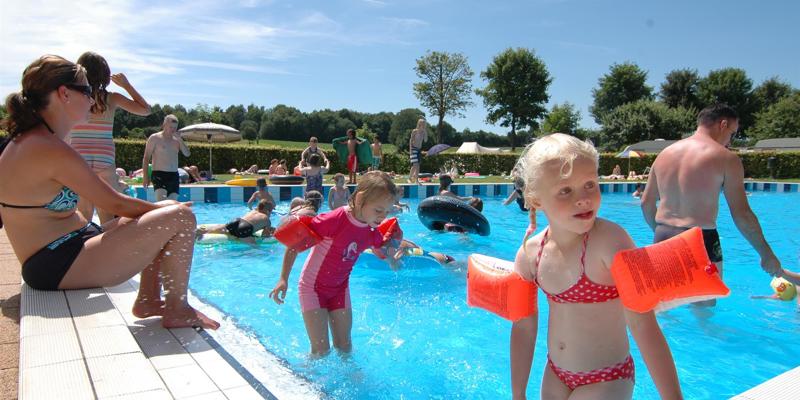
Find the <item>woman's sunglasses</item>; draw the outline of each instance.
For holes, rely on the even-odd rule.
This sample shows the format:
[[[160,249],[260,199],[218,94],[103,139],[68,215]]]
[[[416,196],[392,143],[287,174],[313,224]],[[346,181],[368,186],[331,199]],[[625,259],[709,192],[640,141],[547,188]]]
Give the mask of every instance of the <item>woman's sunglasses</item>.
[[[79,92],[90,98],[92,97],[93,90],[91,85],[85,85],[69,83],[68,84],[64,84],[64,86],[72,90],[74,90]]]

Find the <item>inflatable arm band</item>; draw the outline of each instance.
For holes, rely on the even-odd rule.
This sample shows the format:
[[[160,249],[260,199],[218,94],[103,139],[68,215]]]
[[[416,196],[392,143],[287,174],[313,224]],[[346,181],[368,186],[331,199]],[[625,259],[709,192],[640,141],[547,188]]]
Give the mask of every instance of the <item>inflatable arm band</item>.
[[[302,252],[318,243],[322,239],[309,225],[313,217],[309,216],[289,216],[286,221],[279,226],[274,233],[274,237],[289,248],[298,252]]]
[[[629,309],[641,313],[653,310],[664,311],[685,304],[727,296],[730,292],[721,279],[716,265],[710,262],[705,249],[701,228],[693,228],[674,237],[659,243],[640,248],[621,251],[615,255],[610,269],[617,287],[623,305]]]
[[[377,228],[383,237],[382,246],[379,248],[374,248],[373,253],[380,258],[384,259],[388,257],[387,251],[387,247],[393,247],[398,248],[403,239],[403,232],[399,225],[397,218],[390,218],[383,221]]]
[[[467,287],[467,302],[469,306],[482,308],[514,322],[537,313],[537,287],[534,283],[525,280],[515,272],[513,262],[478,254],[471,254],[468,260]]]

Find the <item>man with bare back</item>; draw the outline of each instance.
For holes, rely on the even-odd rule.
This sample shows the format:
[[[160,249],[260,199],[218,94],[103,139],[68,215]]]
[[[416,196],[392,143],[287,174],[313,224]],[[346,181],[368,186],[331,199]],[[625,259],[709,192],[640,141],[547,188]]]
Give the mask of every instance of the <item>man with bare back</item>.
[[[693,135],[671,145],[661,152],[653,163],[645,189],[641,197],[641,206],[646,221],[654,231],[654,242],[663,241],[693,227],[702,228],[706,250],[711,261],[715,263],[722,275],[722,253],[719,236],[716,230],[720,191],[724,192],[725,198],[736,226],[760,256],[762,270],[773,276],[784,276],[785,272],[776,256],[765,239],[758,220],[748,204],[744,188],[744,172],[742,163],[738,156],[726,147],[738,128],[738,116],[735,110],[724,104],[717,104],[703,109],[697,116],[697,129]],[[712,300],[701,305],[713,305],[716,301]]]

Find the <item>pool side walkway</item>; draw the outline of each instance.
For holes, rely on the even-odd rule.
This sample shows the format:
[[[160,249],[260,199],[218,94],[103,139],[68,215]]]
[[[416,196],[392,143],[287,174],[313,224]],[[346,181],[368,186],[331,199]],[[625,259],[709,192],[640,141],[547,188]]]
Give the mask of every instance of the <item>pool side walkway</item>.
[[[0,292],[2,303],[2,318],[0,324],[0,386],[3,399],[183,399],[254,399],[275,398],[268,390],[256,382],[250,383],[215,349],[217,343],[207,341],[192,328],[162,329],[158,318],[139,320],[129,312],[135,297],[135,280],[112,288],[49,292],[33,290],[21,284],[20,265],[14,256],[4,230],[0,230]]]

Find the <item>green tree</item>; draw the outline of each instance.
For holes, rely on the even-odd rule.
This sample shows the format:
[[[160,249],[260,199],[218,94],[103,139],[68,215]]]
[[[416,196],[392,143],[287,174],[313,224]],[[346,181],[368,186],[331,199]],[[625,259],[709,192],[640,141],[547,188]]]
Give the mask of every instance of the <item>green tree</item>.
[[[382,143],[388,143],[389,139],[389,134],[394,117],[394,114],[390,112],[378,112],[380,113],[366,115],[364,121],[375,131]]]
[[[488,112],[486,122],[494,124],[500,121],[500,126],[512,128],[509,134],[512,151],[516,146],[516,133],[518,128],[523,129],[527,127],[538,128],[538,119],[546,115],[547,111],[545,107],[549,97],[547,90],[552,80],[544,62],[535,55],[533,51],[525,48],[510,49],[510,47],[495,57],[490,65],[479,75],[489,82],[485,88],[476,90],[477,94],[483,97],[484,104]]]
[[[361,127],[355,130],[356,134],[357,137],[364,138],[370,143],[374,140],[373,139],[378,135],[373,131],[372,131],[367,123],[363,123]]]
[[[438,117],[438,126],[442,126],[445,116],[449,115],[456,116],[464,116],[463,112],[469,106],[473,104],[469,97],[472,91],[471,80],[474,74],[468,64],[467,58],[461,53],[430,52],[416,60],[415,72],[422,82],[413,83],[413,90],[423,107],[427,108],[431,114]],[[435,141],[440,142],[441,132],[435,132]]]
[[[263,114],[259,133],[259,137],[266,139],[287,140],[296,139],[299,137],[306,137],[306,132],[303,132],[303,128],[307,126],[305,115],[297,109],[293,107],[289,107],[283,104],[279,104]]]
[[[634,63],[627,62],[622,64],[613,64],[610,68],[610,72],[598,79],[598,87],[592,90],[594,100],[593,104],[590,108],[590,113],[598,124],[602,124],[603,117],[621,105],[640,100],[650,100],[653,98],[652,91],[652,87],[646,85],[647,73]]]
[[[579,122],[581,118],[580,113],[573,104],[566,102],[560,105],[558,104],[554,105],[543,121],[541,132],[544,134],[556,133],[557,132],[575,135],[579,127]]]
[[[661,84],[659,96],[661,100],[671,108],[682,107],[688,109],[701,109],[697,93],[700,79],[697,70],[691,69],[681,69],[669,72],[666,76],[665,81]]]
[[[703,79],[698,83],[698,96],[704,107],[718,102],[725,103],[735,109],[739,115],[739,132],[745,132],[753,124],[753,110],[752,91],[753,83],[744,70],[736,68],[725,68],[712,71]]]
[[[800,92],[795,91],[793,94],[783,97],[764,111],[757,114],[754,126],[749,133],[754,140],[773,138],[790,137],[800,137]]]
[[[644,140],[665,139],[669,140],[681,138],[682,134],[692,131],[695,126],[694,112],[681,107],[675,108],[669,108],[666,104],[649,100],[638,100],[618,107],[604,117],[601,139],[603,149],[615,151],[621,149],[625,146]]]
[[[410,133],[416,126],[418,120],[425,117],[424,111],[414,108],[408,108],[402,110],[396,114],[392,123],[388,139],[388,142],[396,145],[399,152],[408,152]]]
[[[232,127],[239,127],[245,119],[246,110],[243,105],[231,105],[224,112],[225,116],[224,120]]]
[[[242,134],[242,137],[247,140],[251,141],[255,140],[258,144],[258,125],[255,121],[249,120],[243,120],[240,125],[239,129]]]
[[[753,104],[755,113],[764,112],[771,106],[785,97],[792,95],[793,89],[791,85],[782,81],[777,77],[771,77],[763,82],[753,90],[752,95]]]

